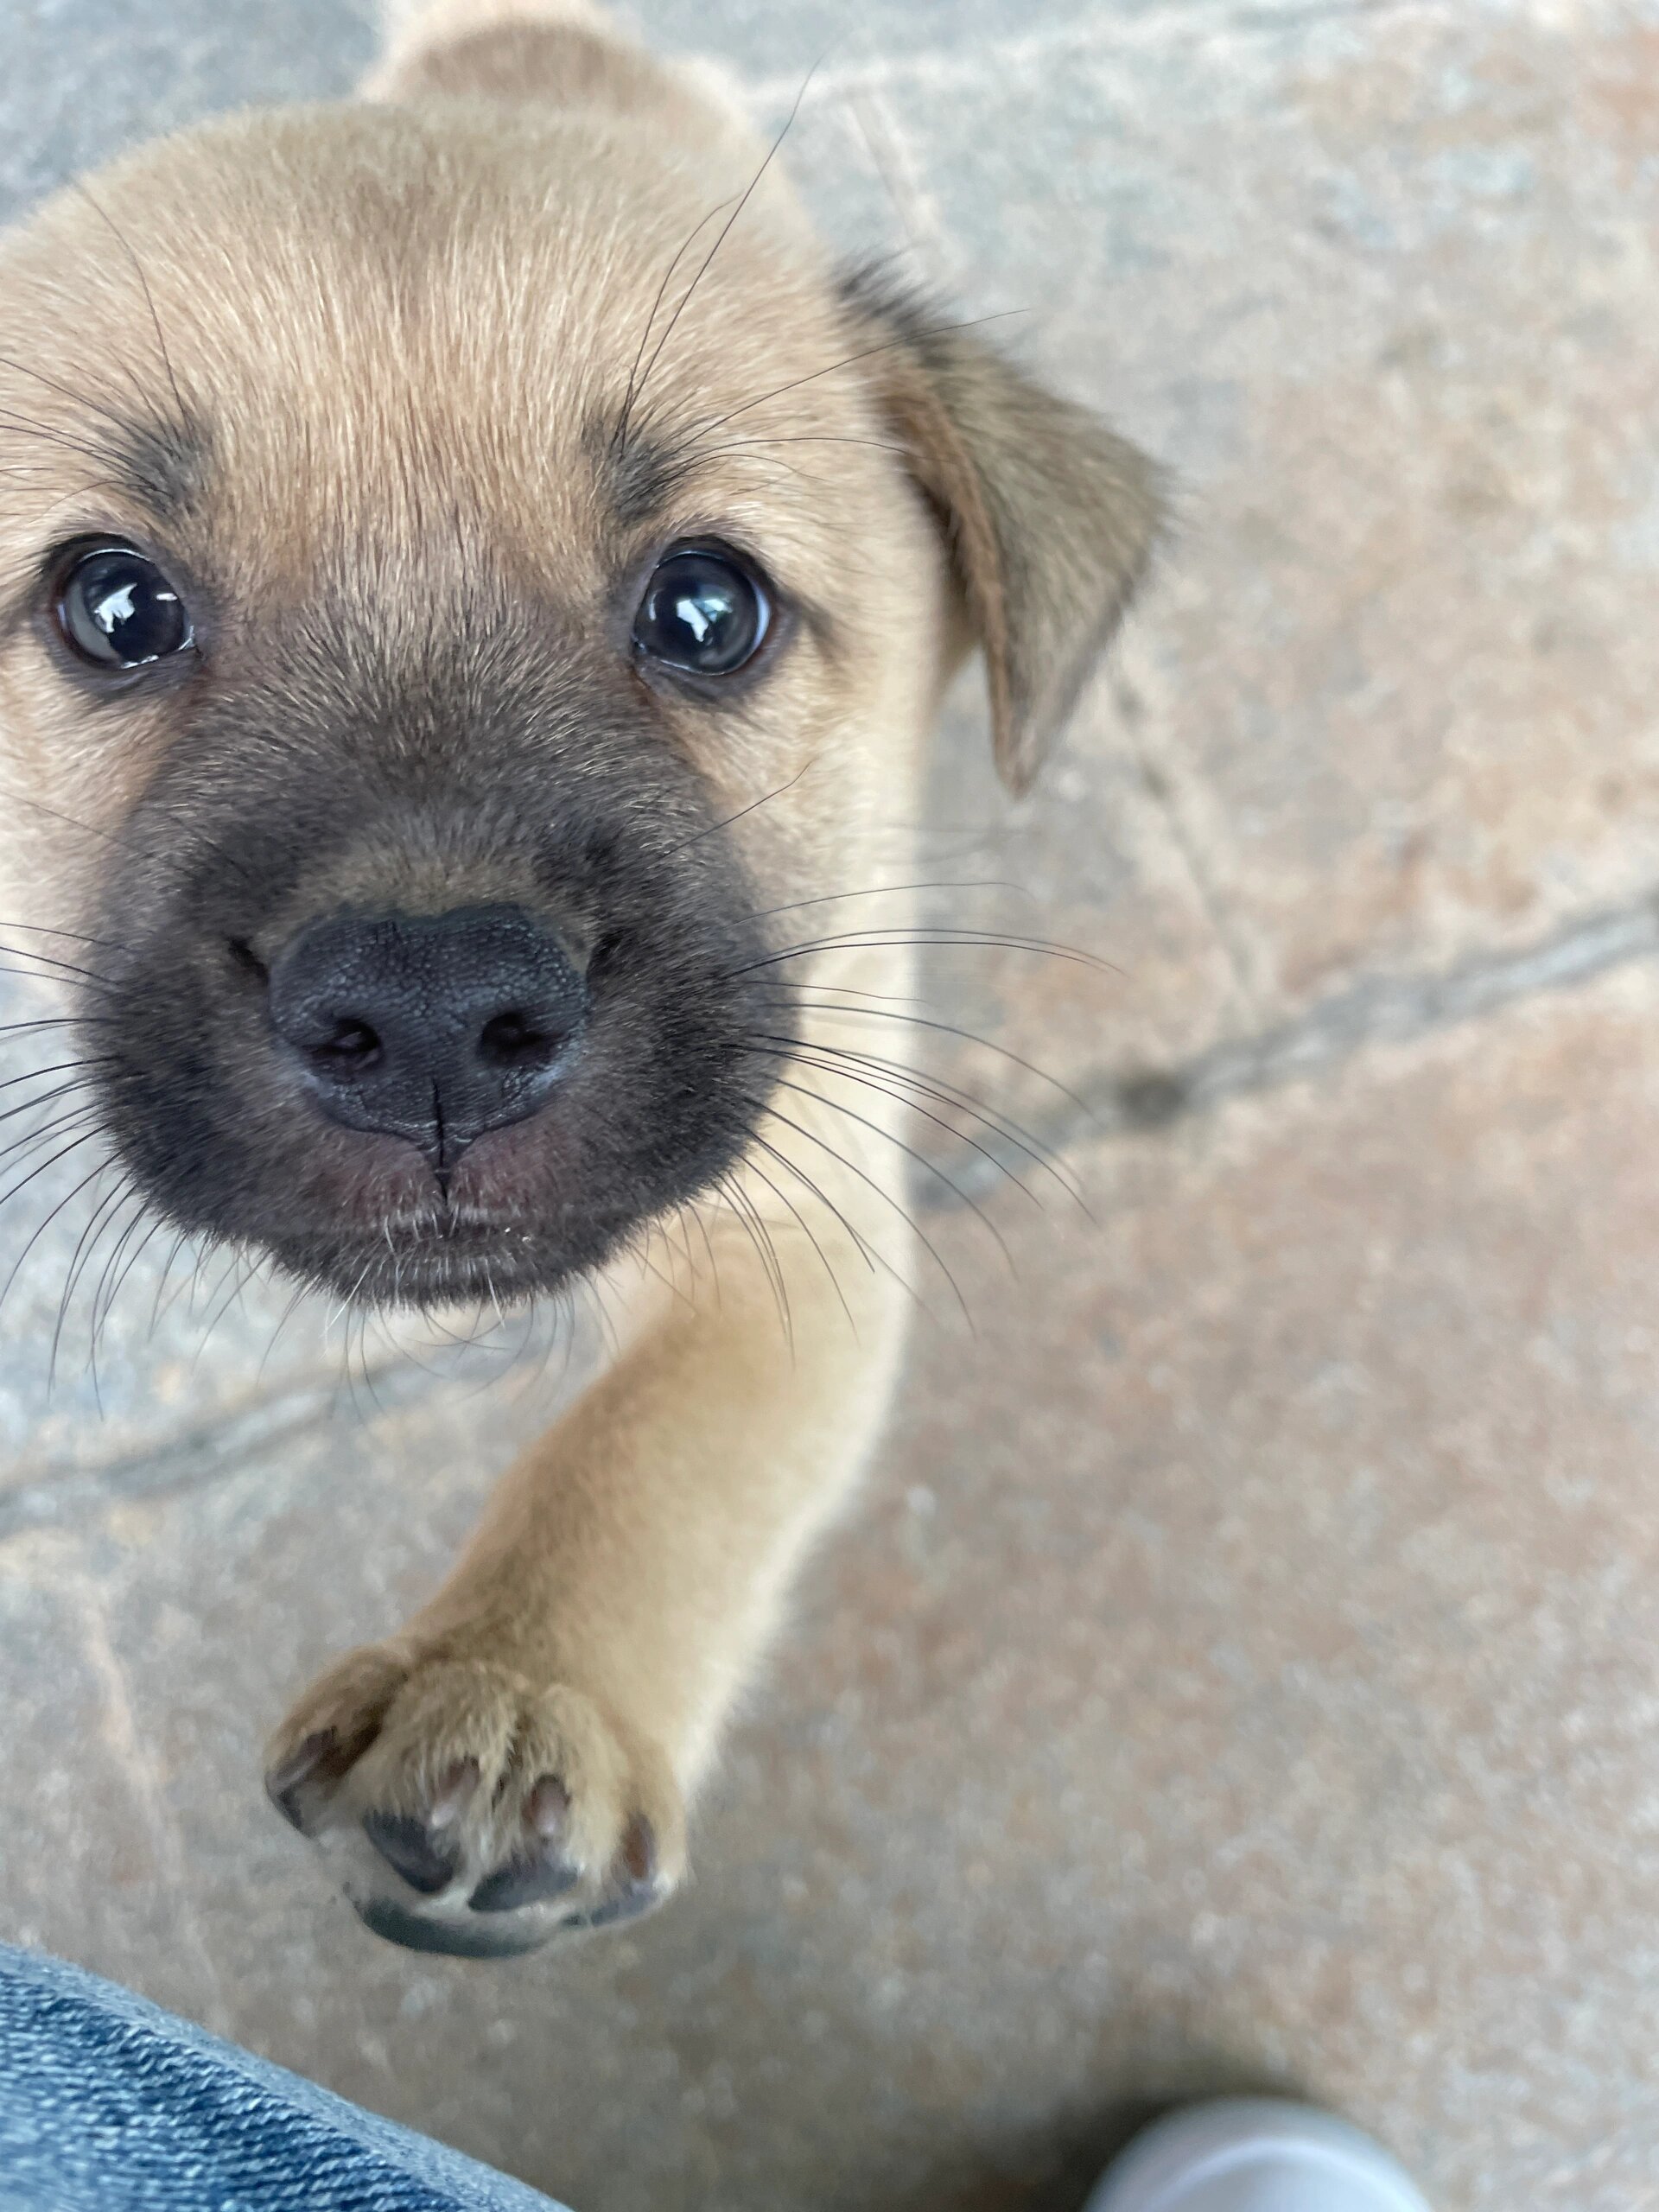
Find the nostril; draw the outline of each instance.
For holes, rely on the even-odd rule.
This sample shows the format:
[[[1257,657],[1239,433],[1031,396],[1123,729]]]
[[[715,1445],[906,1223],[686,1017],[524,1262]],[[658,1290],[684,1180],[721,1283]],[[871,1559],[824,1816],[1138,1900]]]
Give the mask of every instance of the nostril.
[[[234,963],[249,979],[262,988],[269,987],[269,970],[245,939],[232,939],[228,941],[228,949]]]
[[[308,1046],[312,1057],[325,1067],[353,1072],[365,1071],[376,1065],[383,1056],[382,1040],[373,1027],[367,1023],[350,1017],[337,1020],[329,1036]]]
[[[484,1026],[478,1039],[478,1056],[485,1065],[504,1069],[533,1068],[545,1065],[555,1053],[561,1039],[531,1015],[518,1010],[508,1010],[493,1016]]]

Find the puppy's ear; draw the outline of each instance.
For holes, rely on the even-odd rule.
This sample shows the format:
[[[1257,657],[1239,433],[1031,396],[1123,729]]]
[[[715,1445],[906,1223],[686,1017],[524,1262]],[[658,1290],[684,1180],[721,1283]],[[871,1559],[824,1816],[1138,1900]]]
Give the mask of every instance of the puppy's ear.
[[[1146,568],[1160,526],[1159,472],[1152,461],[1085,410],[1045,391],[970,330],[954,327],[925,304],[863,273],[852,273],[842,288],[870,353],[867,362],[916,481],[940,517],[970,624],[986,659],[997,766],[1011,789],[1024,790],[1119,622]]]
[[[432,95],[484,98],[493,101],[559,107],[586,105],[625,112],[665,105],[670,87],[669,75],[592,0],[382,0],[383,53],[361,90],[370,99],[397,100]]]
[[[664,66],[592,0],[381,0],[385,47],[359,91],[370,100],[399,103],[434,98],[458,98],[550,109],[583,108],[632,119],[666,143],[690,154],[739,192],[762,162],[766,145],[746,117],[736,81],[711,62],[692,59]],[[791,204],[780,176],[766,177],[761,197],[775,209]]]

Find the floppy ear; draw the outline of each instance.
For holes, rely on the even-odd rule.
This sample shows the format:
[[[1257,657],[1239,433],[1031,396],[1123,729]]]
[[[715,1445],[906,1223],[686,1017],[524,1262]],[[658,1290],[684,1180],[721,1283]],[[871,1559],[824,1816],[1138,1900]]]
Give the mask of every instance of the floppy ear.
[[[971,626],[986,660],[997,766],[1011,789],[1024,790],[1116,626],[1147,563],[1160,526],[1159,472],[1152,461],[1085,410],[1046,392],[970,330],[952,326],[923,302],[858,272],[843,279],[843,293],[871,349],[868,364],[916,481],[940,517]]]

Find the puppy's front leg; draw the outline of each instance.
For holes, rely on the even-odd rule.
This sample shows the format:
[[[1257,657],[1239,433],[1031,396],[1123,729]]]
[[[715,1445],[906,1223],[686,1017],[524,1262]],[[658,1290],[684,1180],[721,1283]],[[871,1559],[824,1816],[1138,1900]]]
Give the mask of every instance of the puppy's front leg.
[[[882,1410],[902,1332],[901,1291],[816,1174],[798,1221],[757,1183],[741,1209],[704,1209],[709,1244],[694,1230],[684,1250],[699,1257],[698,1287],[636,1293],[623,1356],[504,1479],[464,1557],[434,1599],[391,1641],[349,1655],[305,1695],[272,1742],[268,1786],[285,1815],[321,1845],[370,1927],[416,1948],[487,1956],[531,1948],[555,1934],[632,1918],[666,1897],[684,1869],[684,1802],[702,1769],[723,1716],[769,1630],[798,1554],[855,1474]]]

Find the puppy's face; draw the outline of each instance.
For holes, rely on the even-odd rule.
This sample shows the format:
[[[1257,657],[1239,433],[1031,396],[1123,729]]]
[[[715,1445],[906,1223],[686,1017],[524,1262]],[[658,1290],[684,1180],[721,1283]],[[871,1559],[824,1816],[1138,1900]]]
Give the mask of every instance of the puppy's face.
[[[86,1025],[110,1128],[132,1174],[181,1225],[264,1246],[296,1273],[369,1298],[544,1289],[721,1174],[746,1144],[760,1078],[754,1035],[783,1028],[765,911],[804,892],[893,776],[861,740],[880,720],[901,755],[940,658],[931,542],[859,381],[821,373],[858,344],[804,242],[750,211],[669,327],[730,206],[690,234],[730,187],[630,147],[625,159],[577,119],[523,137],[362,109],[234,128],[161,149],[53,211],[5,263],[3,713],[10,788],[41,806],[16,822],[20,909],[49,874],[59,925],[87,933]]]
[[[766,190],[725,227],[754,170],[747,143],[703,130],[682,155],[607,115],[521,121],[441,105],[421,112],[334,109],[235,124],[162,146],[53,205],[0,255],[0,847],[9,915],[74,935],[40,941],[84,969],[79,1007],[105,1126],[136,1183],[179,1226],[262,1248],[299,1276],[365,1300],[421,1301],[550,1289],[722,1176],[745,1151],[766,1086],[756,1039],[790,1029],[774,910],[857,883],[868,837],[909,812],[918,744],[953,652],[948,565],[918,485],[972,539],[951,444],[975,443],[921,331],[832,283],[785,201]],[[1020,613],[969,547],[963,588],[982,632]],[[1006,539],[990,498],[976,526]]]

